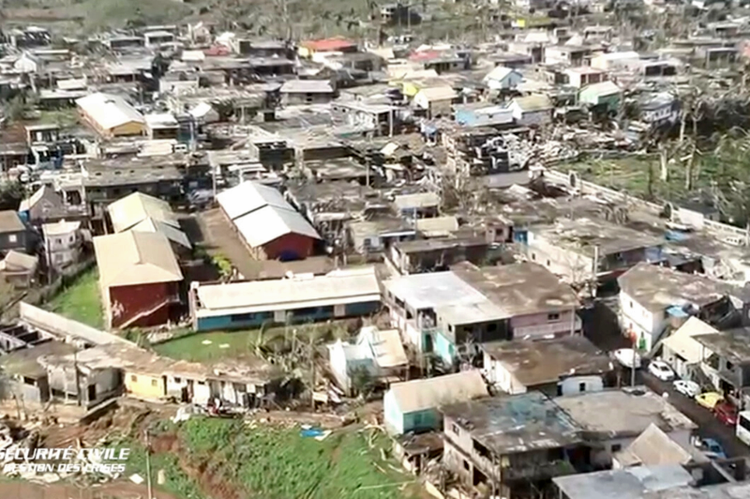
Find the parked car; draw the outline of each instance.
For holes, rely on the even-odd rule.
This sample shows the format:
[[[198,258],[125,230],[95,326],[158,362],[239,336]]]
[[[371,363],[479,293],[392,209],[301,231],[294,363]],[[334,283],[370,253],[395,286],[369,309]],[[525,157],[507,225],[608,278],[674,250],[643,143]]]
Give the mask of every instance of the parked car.
[[[616,360],[622,365],[627,368],[633,369],[633,368],[637,369],[641,367],[641,358],[639,354],[632,349],[623,348],[625,349],[619,349],[614,351],[613,354]]]
[[[738,413],[738,409],[731,403],[725,400],[716,404],[713,410],[714,414],[718,420],[728,426],[735,427],[737,423]]]
[[[675,380],[673,383],[673,387],[677,392],[690,398],[694,398],[701,393],[701,389],[699,385],[693,381],[685,380]]]
[[[703,451],[705,455],[711,459],[726,459],[727,455],[722,446],[719,442],[712,438],[704,438],[696,437],[693,443],[695,447]]]
[[[650,373],[657,378],[663,381],[668,381],[672,380],[675,376],[674,372],[668,364],[662,361],[656,361],[649,362],[648,369],[649,373]]]
[[[700,405],[706,408],[712,410],[720,402],[724,400],[724,398],[722,394],[715,392],[705,392],[695,397],[695,401]]]

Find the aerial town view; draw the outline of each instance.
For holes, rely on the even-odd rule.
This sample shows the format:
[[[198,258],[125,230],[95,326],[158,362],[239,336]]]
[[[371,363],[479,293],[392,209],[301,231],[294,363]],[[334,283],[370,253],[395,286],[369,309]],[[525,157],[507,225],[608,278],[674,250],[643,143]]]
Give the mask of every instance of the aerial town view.
[[[750,499],[750,0],[426,0],[390,3],[367,0],[0,0],[0,499]]]

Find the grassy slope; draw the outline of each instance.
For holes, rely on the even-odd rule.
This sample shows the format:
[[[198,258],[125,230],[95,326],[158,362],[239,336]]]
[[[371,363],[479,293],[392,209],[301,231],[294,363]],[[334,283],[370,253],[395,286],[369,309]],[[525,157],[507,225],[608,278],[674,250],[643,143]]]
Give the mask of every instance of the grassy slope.
[[[377,449],[387,447],[388,440],[380,434],[373,436],[374,449],[368,447],[369,434],[351,429],[337,431],[321,442],[314,439],[301,437],[298,429],[286,429],[263,427],[248,428],[240,422],[217,419],[191,419],[180,428],[179,436],[195,460],[208,460],[209,466],[224,479],[250,494],[269,499],[326,499],[336,497],[350,497],[360,499],[395,499],[413,496],[403,490],[405,483],[414,480],[389,467],[394,463],[383,462]]]
[[[73,282],[63,289],[52,299],[45,304],[45,308],[68,318],[99,328],[103,328],[103,315],[98,282],[98,273],[95,268],[82,274]]]

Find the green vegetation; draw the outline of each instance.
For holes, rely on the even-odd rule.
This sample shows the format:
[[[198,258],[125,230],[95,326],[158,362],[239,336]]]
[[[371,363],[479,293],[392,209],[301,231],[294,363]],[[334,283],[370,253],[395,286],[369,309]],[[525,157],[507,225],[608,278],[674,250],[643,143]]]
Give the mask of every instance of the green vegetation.
[[[45,308],[66,317],[97,328],[102,328],[104,324],[98,281],[98,271],[94,268],[83,273],[73,281],[66,285],[50,300],[45,304]]]
[[[39,123],[44,124],[52,124],[57,125],[62,128],[69,128],[76,125],[78,122],[78,116],[75,109],[61,109],[63,110],[47,111],[41,111],[39,118]]]
[[[248,428],[239,421],[193,418],[183,424],[179,431],[180,442],[186,447],[192,460],[205,463],[212,475],[248,494],[271,499],[321,498],[346,497],[360,499],[382,499],[412,497],[402,490],[411,479],[389,467],[393,464],[383,461],[379,450],[388,448],[388,439],[379,433],[349,430],[335,432],[322,441],[300,436],[299,430],[263,427]]]
[[[153,483],[156,483],[156,475],[160,469],[165,471],[165,483],[159,487],[177,497],[184,499],[207,499],[201,492],[199,485],[181,468],[177,455],[170,453],[156,453],[151,456],[150,465]],[[130,448],[130,455],[126,465],[126,477],[136,473],[145,478],[147,469],[146,462],[147,451],[144,445],[134,440],[127,440],[119,444],[119,448]]]
[[[182,3],[171,0],[154,1],[148,0],[130,0],[125,2],[117,0],[87,0],[78,5],[86,12],[85,24],[88,29],[108,29],[129,26],[142,26],[150,24],[160,24],[178,21],[191,13],[191,7]]]
[[[309,324],[231,331],[217,331],[187,334],[153,346],[154,350],[161,355],[175,359],[199,362],[214,362],[224,359],[238,359],[254,357],[261,350],[268,352],[288,351],[296,338],[298,343],[307,342],[312,334],[315,344],[346,337],[348,333],[342,324],[333,323],[331,324]]]

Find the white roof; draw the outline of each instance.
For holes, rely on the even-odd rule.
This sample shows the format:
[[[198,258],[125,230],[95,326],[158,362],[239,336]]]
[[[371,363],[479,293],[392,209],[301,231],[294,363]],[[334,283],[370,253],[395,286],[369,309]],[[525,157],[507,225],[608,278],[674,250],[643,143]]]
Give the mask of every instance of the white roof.
[[[252,247],[258,247],[275,240],[284,235],[292,233],[302,235],[316,239],[320,238],[317,232],[299,212],[289,209],[269,205],[253,211],[234,220],[234,224],[247,243]]]
[[[284,199],[281,193],[276,189],[256,182],[246,181],[217,195],[217,200],[219,204],[230,219],[234,220],[246,214],[268,205],[286,209],[292,209],[288,202]]]
[[[616,94],[620,94],[621,90],[614,82],[607,80],[602,82],[597,83],[586,86],[582,91],[582,93],[587,93],[592,94],[598,96],[604,96]]]
[[[484,81],[492,80],[499,81],[503,80],[512,73],[517,72],[516,70],[503,66],[497,66],[490,71],[484,78]]]
[[[421,89],[418,93],[422,95],[429,101],[451,100],[457,97],[457,94],[454,89],[447,85],[442,86],[428,87]]]
[[[329,80],[288,80],[280,87],[280,93],[334,93],[334,88]]]
[[[118,96],[101,93],[96,93],[76,100],[76,104],[93,120],[103,129],[111,129],[132,122],[145,123],[144,116],[123,99]]]
[[[379,367],[384,368],[403,366],[408,364],[408,359],[404,349],[398,329],[380,330],[375,326],[369,326],[362,329],[357,340],[358,346],[368,349]]]
[[[108,205],[107,209],[115,232],[122,232],[131,228],[148,218],[150,218],[165,223],[179,229],[179,224],[169,204],[165,201],[139,192],[135,192],[116,201]]]
[[[185,233],[171,225],[162,221],[151,218],[146,218],[128,230],[140,232],[159,232],[166,236],[169,241],[180,245],[186,248],[192,248],[192,244],[190,243],[189,239]]]
[[[397,277],[384,282],[384,286],[395,296],[404,301],[417,310],[432,308],[475,304],[489,302],[488,298],[469,284],[450,271],[441,272],[418,274]]]
[[[213,107],[209,103],[205,102],[201,102],[187,112],[195,118],[203,118],[213,111]]]
[[[176,119],[171,113],[155,113],[153,114],[149,114],[145,116],[146,123],[151,127],[166,126],[170,127],[179,125]]]
[[[479,370],[471,370],[427,379],[422,379],[392,384],[390,389],[399,410],[404,414],[437,408],[441,406],[459,403],[489,395],[486,385]]]
[[[639,53],[634,51],[625,51],[621,52],[614,52],[602,54],[597,57],[607,61],[613,61],[633,59],[640,59]]]
[[[44,235],[49,236],[62,235],[71,233],[77,231],[81,226],[81,221],[68,221],[63,220],[53,223],[47,223],[42,225],[42,228]]]
[[[230,309],[232,313],[250,313],[254,311],[281,310],[311,306],[319,306],[380,300],[380,286],[373,266],[360,268],[333,271],[323,276],[307,277],[300,276],[292,278],[274,280],[254,281],[201,285],[197,287],[197,294],[200,306],[196,313],[200,317],[226,314]]]
[[[431,192],[425,192],[423,193],[418,193],[399,195],[395,196],[394,203],[399,209],[420,208],[438,206],[441,198],[435,193]]]
[[[707,334],[715,334],[719,331],[696,317],[691,317],[670,336],[661,342],[663,346],[668,348],[685,359],[687,363],[696,363],[702,361],[702,345],[697,341],[693,339],[693,336]]]

